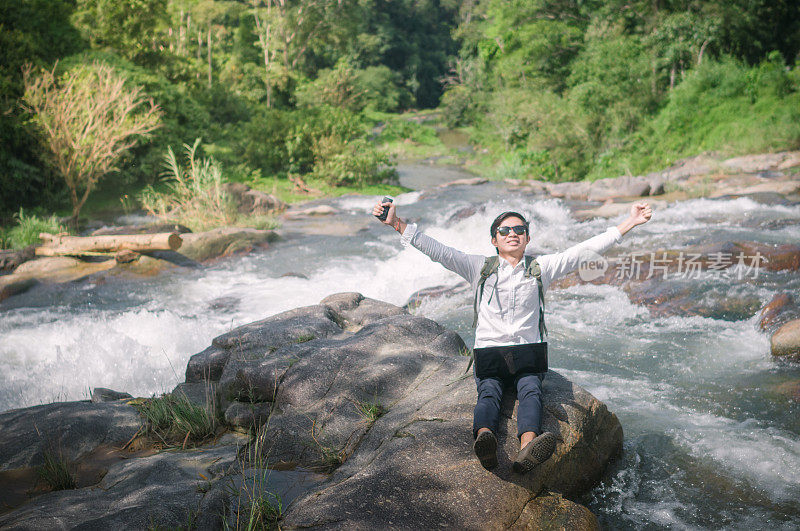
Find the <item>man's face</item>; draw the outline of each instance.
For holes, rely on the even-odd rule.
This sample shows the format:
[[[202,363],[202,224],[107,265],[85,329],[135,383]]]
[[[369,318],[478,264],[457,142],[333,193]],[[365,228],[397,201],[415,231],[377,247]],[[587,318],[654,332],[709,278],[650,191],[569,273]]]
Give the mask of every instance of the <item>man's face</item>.
[[[524,226],[523,220],[517,217],[513,216],[502,221],[498,228],[498,231],[491,240],[492,245],[498,248],[500,254],[522,254],[530,239],[529,235],[527,231],[521,235],[516,234],[515,230],[510,230],[508,234],[504,236],[500,233],[499,228],[506,227]]]

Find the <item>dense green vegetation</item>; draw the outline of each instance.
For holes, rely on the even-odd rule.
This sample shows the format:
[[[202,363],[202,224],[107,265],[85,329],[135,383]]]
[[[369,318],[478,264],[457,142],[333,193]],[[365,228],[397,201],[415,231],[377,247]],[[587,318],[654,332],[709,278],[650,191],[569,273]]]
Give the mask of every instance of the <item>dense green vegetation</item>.
[[[450,0],[413,1],[357,0],[16,0],[0,5],[0,193],[0,216],[7,218],[21,206],[66,213],[69,200],[63,177],[49,160],[46,140],[24,100],[23,65],[55,70],[62,81],[74,70],[96,63],[108,65],[132,88],[139,87],[162,110],[161,124],[148,141],[136,144],[97,186],[100,197],[108,190],[134,197],[143,186],[158,184],[168,146],[177,151],[202,136],[201,154],[214,158],[223,169],[225,180],[283,183],[290,174],[325,187],[361,188],[391,179],[387,158],[370,140],[375,121],[368,118],[369,112],[395,112],[414,107],[436,107],[441,95],[441,79],[457,46],[450,36],[456,22],[457,2]]]
[[[202,136],[197,158],[213,160],[224,181],[237,181],[296,200],[290,176],[326,193],[362,190],[379,194],[392,179],[391,154],[422,156],[442,148],[433,128],[397,118],[411,109],[440,109],[444,125],[468,132],[473,142],[489,149],[481,163],[495,175],[563,181],[657,170],[679,158],[710,150],[726,155],[800,147],[800,75],[796,62],[800,45],[800,5],[790,0],[464,0],[16,0],[0,4],[0,222],[13,223],[12,215],[24,207],[27,217],[70,214],[70,191],[48,145],[41,121],[25,98],[24,66],[30,63],[34,72],[53,71],[62,83],[93,65],[106,65],[159,108],[159,127],[130,147],[96,185],[84,213],[102,204],[131,206],[133,199],[166,191],[163,157]]]
[[[634,174],[660,169],[677,159],[711,149],[723,155],[800,147],[800,75],[796,64],[800,43],[800,4],[787,0],[646,0],[481,0],[462,3],[459,26],[454,33],[461,47],[442,103],[450,126],[470,126],[475,140],[491,149],[498,173],[503,176],[543,178],[556,181]]]

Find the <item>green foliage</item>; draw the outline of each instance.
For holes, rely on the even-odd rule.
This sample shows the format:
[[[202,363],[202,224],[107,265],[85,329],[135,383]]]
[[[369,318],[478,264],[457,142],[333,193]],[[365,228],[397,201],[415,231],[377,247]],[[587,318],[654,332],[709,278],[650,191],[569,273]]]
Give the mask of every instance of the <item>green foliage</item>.
[[[181,165],[169,146],[164,158],[166,191],[160,192],[150,185],[139,194],[139,200],[145,210],[151,214],[165,220],[171,220],[197,229],[233,224],[238,218],[237,206],[223,189],[222,169],[219,163],[212,158],[199,158],[196,152],[201,140],[197,138],[192,146],[184,144],[186,155],[186,166]]]
[[[114,49],[116,53],[135,61],[156,61],[155,43],[145,37],[154,35],[157,29],[167,25],[167,0],[76,0],[77,7],[72,20],[94,47],[100,48],[109,47]]]
[[[359,415],[365,420],[370,423],[374,423],[377,419],[386,413],[386,409],[376,398],[372,400],[355,400],[354,404]]]
[[[800,143],[796,118],[796,68],[787,69],[783,58],[793,61],[800,50],[800,4],[776,0],[688,3],[623,2],[616,0],[569,3],[540,0],[491,0],[462,4],[461,23],[454,34],[461,41],[461,50],[441,104],[449,126],[473,125],[473,139],[490,150],[496,177],[535,177],[558,181],[652,171],[705,149],[734,154],[792,148]],[[786,31],[769,35],[770,27]]]
[[[594,175],[618,171],[624,168],[639,173],[665,166],[679,158],[693,155],[699,152],[713,150],[729,156],[740,154],[770,151],[777,147],[781,149],[800,147],[800,73],[795,69],[787,71],[778,55],[774,55],[759,66],[751,68],[727,57],[719,61],[706,61],[694,70],[671,93],[667,104],[632,141],[614,154],[613,163],[595,169]]]
[[[175,394],[165,394],[160,397],[154,397],[139,403],[133,403],[145,420],[145,434],[155,437],[164,444],[168,446],[178,446],[184,441],[195,443],[199,443],[213,436],[218,428],[218,421],[212,407],[202,407],[194,404],[185,395]]]
[[[44,462],[36,469],[39,479],[43,481],[52,491],[71,489],[77,488],[77,484],[70,464],[62,454],[49,451],[45,451],[43,455]]]
[[[14,216],[16,225],[9,230],[5,237],[7,245],[11,248],[16,249],[20,249],[36,243],[40,243],[39,234],[43,232],[52,234],[69,233],[68,229],[61,223],[55,215],[48,217],[41,217],[31,214],[25,214],[24,210],[21,206],[19,210]]]

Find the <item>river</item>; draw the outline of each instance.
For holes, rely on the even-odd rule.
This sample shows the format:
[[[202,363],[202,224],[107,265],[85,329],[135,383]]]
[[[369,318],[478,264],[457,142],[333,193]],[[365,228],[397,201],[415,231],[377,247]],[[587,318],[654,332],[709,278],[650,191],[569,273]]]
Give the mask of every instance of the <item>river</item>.
[[[768,337],[756,330],[756,318],[731,321],[697,316],[653,316],[646,307],[634,305],[618,287],[586,284],[548,291],[547,304],[551,367],[590,391],[618,415],[625,432],[624,451],[600,485],[582,499],[608,528],[796,528],[800,523],[800,405],[776,390],[800,379],[799,365],[771,360]],[[86,399],[94,386],[108,387],[144,396],[171,390],[181,380],[188,358],[208,345],[213,337],[233,328],[299,306],[313,304],[333,292],[354,291],[402,306],[413,292],[426,287],[457,284],[460,279],[413,249],[401,247],[398,235],[367,214],[378,197],[346,197],[325,201],[340,213],[308,221],[290,221],[283,226],[284,239],[267,250],[227,260],[196,270],[171,272],[143,280],[97,284],[85,281],[52,288],[41,287],[0,303],[0,411],[58,400]],[[491,254],[488,225],[499,211],[518,210],[531,216],[534,253],[559,251],[619,223],[623,218],[577,221],[566,201],[509,191],[503,183],[437,188],[431,185],[464,176],[460,171],[421,164],[401,167],[404,184],[425,188],[396,198],[400,215],[420,224],[428,234],[465,252]],[[609,254],[682,247],[696,242],[734,240],[786,243],[800,241],[800,206],[762,205],[748,198],[718,200],[698,199],[675,203],[654,212],[652,221],[631,231]],[[766,304],[777,291],[800,292],[797,274],[761,272],[757,278],[736,282],[711,276],[690,281],[697,296],[751,296]],[[469,345],[473,342],[469,293],[425,300],[416,312],[457,330]]]

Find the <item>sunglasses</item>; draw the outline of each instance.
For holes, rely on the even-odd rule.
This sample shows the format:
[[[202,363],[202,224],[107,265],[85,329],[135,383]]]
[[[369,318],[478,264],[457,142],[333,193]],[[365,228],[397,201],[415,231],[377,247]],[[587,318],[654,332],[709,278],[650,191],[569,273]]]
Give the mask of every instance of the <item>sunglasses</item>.
[[[506,236],[510,234],[512,229],[516,235],[522,235],[526,233],[528,229],[525,225],[518,225],[513,227],[505,226],[499,227],[496,232],[502,236]]]

